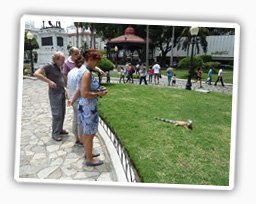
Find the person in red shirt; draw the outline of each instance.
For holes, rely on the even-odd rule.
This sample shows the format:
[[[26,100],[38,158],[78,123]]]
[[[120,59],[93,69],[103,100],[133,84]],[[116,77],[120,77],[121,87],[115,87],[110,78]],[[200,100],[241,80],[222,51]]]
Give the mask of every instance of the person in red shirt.
[[[132,84],[133,82],[133,74],[135,71],[135,70],[132,65],[133,64],[129,63],[128,67],[128,71],[127,69],[128,73],[127,79],[126,83],[131,80],[132,80]]]
[[[149,84],[151,82],[152,84],[152,80],[154,73],[154,71],[152,67],[150,67],[149,71],[148,69],[149,80]]]

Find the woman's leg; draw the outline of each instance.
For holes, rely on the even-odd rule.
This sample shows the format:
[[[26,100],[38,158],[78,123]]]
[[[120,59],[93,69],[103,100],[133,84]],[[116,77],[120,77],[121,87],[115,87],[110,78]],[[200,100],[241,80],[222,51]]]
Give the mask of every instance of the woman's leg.
[[[92,162],[92,164],[95,160],[93,158],[93,153],[92,155],[93,147],[93,139],[95,135],[83,135],[83,141],[84,149],[86,156],[87,161]]]
[[[78,115],[77,111],[79,110],[77,110],[78,104],[78,99],[77,102],[76,100],[72,106],[73,106],[73,116],[72,131],[75,136],[76,140],[76,141],[81,142],[80,140],[79,129],[79,124],[80,126],[78,119]]]

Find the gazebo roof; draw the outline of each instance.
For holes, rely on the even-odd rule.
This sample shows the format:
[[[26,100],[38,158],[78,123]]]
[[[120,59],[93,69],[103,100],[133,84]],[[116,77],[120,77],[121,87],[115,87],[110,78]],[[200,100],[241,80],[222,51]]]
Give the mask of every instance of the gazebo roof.
[[[136,35],[135,34],[135,29],[130,26],[125,29],[124,35],[122,35],[118,37],[111,39],[108,43],[112,44],[125,43],[141,43],[143,44],[147,42],[142,38]]]

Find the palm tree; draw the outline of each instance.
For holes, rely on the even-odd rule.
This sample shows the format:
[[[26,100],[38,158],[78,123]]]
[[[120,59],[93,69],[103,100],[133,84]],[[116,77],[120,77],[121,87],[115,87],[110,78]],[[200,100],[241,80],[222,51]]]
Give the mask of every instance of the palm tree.
[[[79,28],[83,27],[82,26],[82,23],[80,22],[74,22],[74,24],[76,28],[76,47],[79,47]]]
[[[209,33],[209,29],[204,27],[200,27],[199,30],[199,32],[196,38],[195,44],[196,54],[199,54],[200,50],[200,46],[202,48],[204,53],[206,54],[207,52],[207,48],[208,44],[206,38]],[[189,31],[190,29],[190,27],[185,27],[182,32],[178,39],[177,38],[178,44],[178,49],[182,48],[183,51],[184,49],[187,53],[187,57],[189,54],[189,50],[191,43],[192,37]]]
[[[83,29],[90,29],[91,35],[90,44],[90,48],[95,48],[95,34],[94,34],[96,30],[95,29],[95,24],[93,23],[87,23],[83,22],[81,26]]]

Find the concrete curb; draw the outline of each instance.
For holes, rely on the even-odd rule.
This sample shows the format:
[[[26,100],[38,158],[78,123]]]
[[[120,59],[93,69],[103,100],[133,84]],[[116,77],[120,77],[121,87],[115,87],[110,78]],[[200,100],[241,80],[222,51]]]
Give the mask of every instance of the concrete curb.
[[[108,136],[106,132],[102,126],[100,122],[98,126],[98,132],[106,147],[106,151],[107,150],[113,166],[117,179],[118,182],[128,182],[126,176],[126,175],[123,168],[118,154],[117,153],[115,148],[112,142]],[[101,118],[100,119],[101,121]]]

